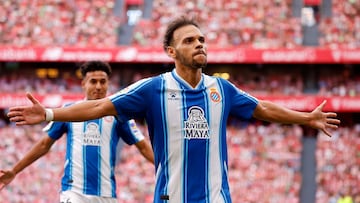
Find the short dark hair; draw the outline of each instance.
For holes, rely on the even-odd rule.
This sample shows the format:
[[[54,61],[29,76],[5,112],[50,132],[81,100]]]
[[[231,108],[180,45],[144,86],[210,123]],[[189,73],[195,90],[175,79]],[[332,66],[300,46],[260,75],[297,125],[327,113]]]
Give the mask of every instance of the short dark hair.
[[[191,25],[193,25],[199,28],[199,26],[197,22],[196,22],[194,18],[188,18],[184,16],[180,16],[182,17],[179,17],[169,23],[165,32],[163,43],[163,47],[166,52],[168,46],[173,42],[173,35],[176,30],[184,26]]]
[[[99,71],[103,71],[109,76],[110,76],[112,72],[111,65],[110,67],[109,63],[101,61],[89,61],[80,65],[80,69],[82,77],[84,78],[88,72]]]

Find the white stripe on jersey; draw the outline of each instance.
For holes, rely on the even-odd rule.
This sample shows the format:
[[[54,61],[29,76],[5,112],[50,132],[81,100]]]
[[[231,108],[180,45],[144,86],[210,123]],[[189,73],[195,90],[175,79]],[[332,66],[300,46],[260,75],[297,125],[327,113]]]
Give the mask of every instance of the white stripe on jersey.
[[[170,74],[166,74],[164,79],[168,82],[165,85],[168,92],[164,95],[176,94],[177,98],[178,99],[171,102],[167,102],[167,98],[165,97],[166,110],[165,108],[167,124],[172,124],[177,126],[167,126],[168,136],[167,146],[168,150],[169,162],[168,167],[170,165],[168,173],[170,178],[168,186],[173,186],[177,185],[177,187],[168,187],[168,193],[172,200],[178,200],[183,202],[182,197],[183,182],[182,171],[184,171],[183,164],[184,160],[183,153],[184,155],[183,146],[183,134],[179,131],[178,124],[183,122],[184,119],[182,113],[181,109],[183,105],[182,100],[180,97],[181,93],[177,83]],[[173,90],[173,92],[169,91]]]
[[[221,159],[222,155],[221,143],[222,143],[221,131],[225,126],[220,126],[222,122],[218,122],[224,119],[219,117],[223,112],[223,106],[221,102],[223,98],[218,102],[212,102],[210,91],[211,89],[215,89],[216,91],[220,91],[220,87],[219,87],[216,79],[205,76],[204,79],[204,85],[208,87],[207,91],[209,110],[209,118],[216,118],[209,121],[209,127],[210,125],[212,130],[210,133],[211,137],[209,140],[210,144],[209,148],[209,154],[210,160],[208,172],[209,186],[211,190],[210,198],[212,202],[220,203],[220,200],[222,203],[225,199],[221,198],[221,189],[223,175],[221,166],[226,165],[222,163],[226,161]],[[212,199],[216,197],[218,199]]]
[[[108,175],[112,173],[110,162],[111,164],[111,159],[110,154],[112,153],[110,144],[111,144],[111,136],[102,136],[101,139],[101,151],[100,155],[101,163],[101,183],[100,181],[101,187],[101,194],[107,194],[107,195],[111,194],[112,189],[111,180],[107,179],[111,175]],[[110,122],[108,121],[115,119],[112,117],[107,116],[102,119],[101,134],[102,135],[111,135],[112,133],[114,122]],[[105,176],[102,174],[108,174]]]
[[[70,172],[71,179],[73,183],[72,184],[73,186],[71,190],[75,192],[77,192],[83,194],[84,191],[78,191],[79,188],[82,189],[84,184],[84,175],[83,171],[84,165],[83,166],[84,160],[83,153],[82,136],[77,136],[73,134],[71,136],[72,142],[71,140],[72,146],[68,146],[66,147],[70,147],[71,151],[72,163],[67,163],[71,166],[82,166],[80,167],[71,167]],[[84,122],[73,122],[72,124],[71,122],[72,132],[79,132],[83,133],[84,131]]]

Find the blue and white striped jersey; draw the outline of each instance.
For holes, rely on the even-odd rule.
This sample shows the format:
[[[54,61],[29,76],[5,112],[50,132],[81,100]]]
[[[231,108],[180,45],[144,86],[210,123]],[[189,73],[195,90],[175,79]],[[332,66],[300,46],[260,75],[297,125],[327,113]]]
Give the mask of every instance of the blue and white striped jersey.
[[[231,114],[241,119],[250,119],[258,102],[255,98],[238,89],[234,85],[223,79],[213,77],[203,74],[200,83],[194,88],[176,74],[175,70],[165,73],[158,76],[141,80],[113,95],[109,96],[117,111],[120,121],[135,117],[141,117],[146,119],[147,124],[154,151],[156,171],[156,183],[154,197],[154,203],[166,202],[177,203],[212,203],[231,202],[230,192],[228,182],[228,162],[226,138],[226,125],[228,117]]]
[[[134,120],[130,120],[127,122],[120,122],[112,116],[108,116],[100,119],[91,120],[83,122],[51,122],[43,129],[51,138],[57,140],[66,133],[66,145],[67,143],[64,171],[61,184],[62,186],[61,190],[66,191],[70,190],[82,194],[116,198],[115,168],[117,152],[116,147],[121,137],[127,144],[132,145],[144,139],[142,132],[138,129]]]

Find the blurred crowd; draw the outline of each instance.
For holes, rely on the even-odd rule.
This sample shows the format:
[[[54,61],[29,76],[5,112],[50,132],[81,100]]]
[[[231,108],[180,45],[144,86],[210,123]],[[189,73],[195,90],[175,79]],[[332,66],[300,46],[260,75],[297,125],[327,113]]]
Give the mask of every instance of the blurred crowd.
[[[19,174],[11,184],[0,192],[0,202],[9,203],[24,203],[28,202],[39,203],[43,203],[54,202],[55,199],[59,199],[59,194],[61,175],[65,154],[66,147],[63,139],[56,143],[55,144],[50,153],[37,161],[23,172]],[[0,128],[0,138],[2,141],[0,145],[1,156],[0,167],[2,169],[10,169],[17,161],[23,157],[26,153],[43,134],[41,125],[22,127],[16,127],[8,125]]]
[[[335,48],[359,48],[360,44],[360,1],[352,0],[332,0],[332,17],[325,17],[321,18],[319,25],[320,36],[319,39],[319,45],[324,47]]]
[[[127,23],[134,25],[132,45],[149,46],[161,46],[165,26],[174,16],[179,14],[196,15],[210,46],[222,47],[237,46],[260,48],[292,48],[301,47],[303,43],[303,33],[301,16],[293,16],[292,5],[301,0],[241,0],[237,1],[225,0],[215,0],[211,1],[201,0],[192,1],[180,0],[152,0],[150,17],[141,16],[142,10],[146,6],[144,1],[132,1],[137,3],[133,4],[129,1],[105,0],[69,0],[65,1],[55,0],[37,1],[3,0],[0,4],[0,44],[14,46],[46,46],[53,45],[85,47],[115,47],[119,41],[119,28]],[[315,21],[319,26],[319,45],[332,48],[342,47],[355,48],[360,46],[360,26],[359,1],[349,0],[332,1],[331,17],[323,16]],[[129,16],[128,12],[130,8],[137,13],[135,17]],[[125,5],[116,6],[121,2]],[[313,15],[321,16],[318,12]]]
[[[303,40],[301,18],[292,16],[292,0],[237,0],[190,1],[180,0],[154,0],[151,19],[140,18],[135,25],[132,44],[142,46],[161,46],[164,26],[177,13],[185,13],[197,16],[210,46],[222,47],[241,46],[260,48],[295,48],[301,46]],[[234,202],[264,202],[275,203],[279,202],[298,203],[302,178],[300,169],[303,129],[298,126],[248,124],[250,125],[228,125],[229,161],[229,177]],[[118,16],[114,14],[116,0],[65,0],[28,1],[14,0],[1,0],[0,5],[0,44],[12,46],[47,46],[52,45],[86,47],[113,47],[117,45],[119,27],[126,22],[123,15]],[[301,67],[279,69],[258,67],[243,68],[231,74],[229,79],[242,89],[252,94],[279,94],[286,95],[313,94],[331,96],[356,96],[360,94],[360,78],[355,66],[344,65],[340,68],[325,68],[307,71]],[[317,203],[335,203],[347,195],[356,203],[360,203],[360,125],[339,128],[330,139],[321,133],[318,137],[316,154],[317,166]],[[63,138],[53,146],[51,152],[20,173],[10,185],[0,192],[0,202],[22,203],[26,202],[43,203],[52,202],[58,197],[65,147]],[[154,169],[137,151],[135,147],[125,146],[122,151],[121,160],[116,171],[118,188],[117,195],[120,203],[152,202],[154,187]],[[332,0],[332,17],[321,17],[318,22],[320,32],[319,45],[330,48],[358,48],[360,44],[360,1],[350,0]],[[82,93],[80,81],[71,75],[52,78],[42,78],[19,71],[0,72],[0,93],[23,93],[28,91],[42,94],[51,93]],[[19,127],[10,126],[0,119],[0,150],[3,157],[0,161],[0,168],[5,169],[10,167],[25,154],[42,135],[42,125]],[[150,75],[133,70],[131,74],[124,76],[115,71],[109,91],[114,92],[130,83]],[[146,135],[146,126],[140,125]],[[125,84],[118,81],[128,80]],[[314,72],[309,75],[303,72]]]
[[[342,65],[334,67],[330,65],[319,65],[315,66],[309,65],[290,65],[259,65],[255,68],[247,68],[237,67],[238,71],[231,75],[230,80],[243,90],[255,95],[305,95],[307,94],[323,96],[360,96],[360,76],[357,70],[359,68],[355,65]]]
[[[336,203],[339,198],[351,197],[353,203],[360,203],[360,124],[357,124],[350,128],[342,128],[334,132],[333,137],[330,138],[326,136],[318,136],[316,156],[317,164],[317,194],[316,194],[318,202],[332,203]],[[343,202],[349,202],[348,200]]]
[[[234,202],[246,202],[250,203],[261,202],[276,203],[281,202],[298,203],[301,183],[301,158],[303,129],[298,125],[260,124],[250,124],[241,126],[229,125],[227,129],[229,149],[229,178]],[[316,196],[317,203],[336,203],[338,199],[347,194],[352,198],[354,203],[360,203],[360,125],[350,127],[343,127],[335,132],[333,138],[328,138],[323,133],[318,134],[316,155],[317,163],[317,180],[318,188]],[[16,179],[1,192],[0,202],[22,203],[27,202],[42,203],[53,202],[58,196],[65,152],[65,139],[61,138],[53,147],[49,153],[19,174]],[[143,158],[133,146],[125,146],[121,153],[121,160],[116,168],[116,172],[118,189],[117,194],[120,203],[132,203],[139,202],[148,203],[152,202],[155,178],[155,168]],[[0,168],[8,168],[14,165],[35,142],[43,135],[41,131],[42,125],[21,127],[6,126],[0,129],[0,149],[3,157],[0,162]],[[142,131],[147,135],[146,125],[139,125]],[[46,187],[46,196],[43,192]]]
[[[65,77],[49,78],[50,77],[41,78],[37,77],[34,73],[30,74],[25,74],[20,71],[16,71],[12,72],[6,72],[0,75],[0,93],[15,93],[35,92],[39,94],[56,93],[63,94],[70,93],[77,93],[82,94],[83,92],[81,85],[81,79],[76,77],[75,75],[70,75],[69,77]],[[120,89],[118,79],[119,81],[118,75],[115,70],[114,76],[111,79],[109,86],[109,92],[114,92]]]
[[[223,66],[230,67],[229,80],[245,91],[255,95],[301,95],[308,94],[324,96],[360,96],[360,74],[356,65],[340,65],[337,67],[316,66],[315,68],[305,65],[298,66],[290,65],[256,65],[256,67],[250,66],[245,64],[241,65],[234,64]],[[60,70],[59,76],[55,78],[44,77],[40,78],[36,76],[34,71],[5,71],[1,72],[1,63],[0,66],[0,93],[14,93],[35,92],[39,94],[54,93],[82,93],[80,78],[74,77],[75,73],[64,72]],[[109,92],[113,93],[130,84],[143,78],[155,75],[162,72],[159,65],[159,69],[154,73],[151,74],[145,71],[137,70],[135,66],[129,67],[121,67],[121,71],[126,71],[126,74],[120,73],[120,68],[115,67],[113,63],[113,75],[111,79]],[[215,74],[209,67],[204,71],[210,71],[209,74]],[[223,67],[217,67],[213,70],[221,70]],[[28,69],[26,65],[21,69]]]
[[[173,18],[176,13],[181,14],[185,13],[190,16],[197,16],[200,26],[206,37],[209,46],[223,47],[236,46],[248,46],[256,48],[275,48],[279,47],[288,48],[292,48],[300,46],[302,42],[301,19],[292,17],[291,6],[292,0],[279,0],[275,1],[265,0],[248,0],[238,1],[222,0],[208,1],[204,0],[188,1],[184,0],[174,1],[154,0],[153,10],[151,19],[141,19],[135,29],[134,39],[134,43],[144,46],[157,46],[162,43],[162,37],[164,33],[165,25]]]
[[[114,1],[100,0],[95,0],[91,1],[85,0],[71,0],[65,1],[57,0],[35,1],[11,0],[2,0],[0,3],[0,44],[14,46],[66,46],[89,47],[111,47],[116,46],[117,40],[117,30],[122,21],[113,14]]]

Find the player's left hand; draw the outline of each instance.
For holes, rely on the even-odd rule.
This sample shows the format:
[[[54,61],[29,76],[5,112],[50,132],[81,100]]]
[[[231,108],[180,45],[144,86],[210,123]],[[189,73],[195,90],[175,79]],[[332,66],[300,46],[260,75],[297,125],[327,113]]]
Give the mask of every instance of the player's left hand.
[[[326,104],[326,100],[325,100],[317,107],[311,112],[311,119],[309,123],[309,126],[313,128],[321,130],[327,135],[330,137],[331,137],[331,131],[330,133],[329,129],[337,129],[339,124],[340,124],[340,120],[336,118],[337,116],[337,114],[333,112],[323,112],[323,109]]]

